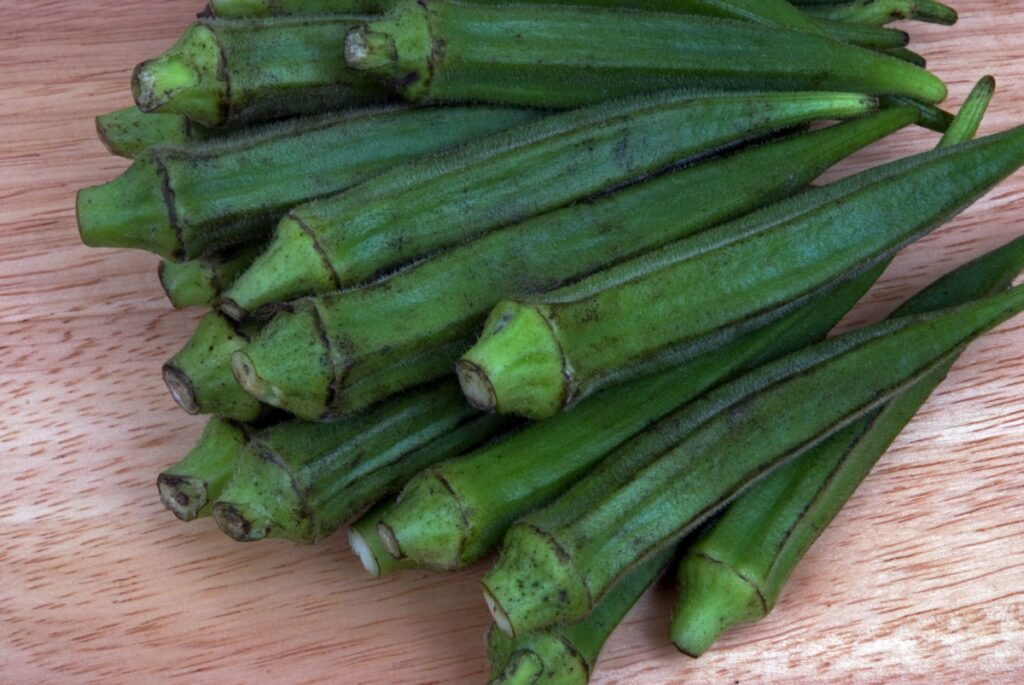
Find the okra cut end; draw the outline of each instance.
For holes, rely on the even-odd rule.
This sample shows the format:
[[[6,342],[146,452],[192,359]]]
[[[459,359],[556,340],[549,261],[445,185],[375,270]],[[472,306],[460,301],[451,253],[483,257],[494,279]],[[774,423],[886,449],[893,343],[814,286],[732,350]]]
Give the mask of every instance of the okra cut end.
[[[232,319],[241,320],[265,305],[287,301],[312,293],[333,291],[340,288],[340,283],[332,267],[325,259],[314,239],[297,220],[287,217],[281,221],[269,246],[237,279],[223,294],[219,309]]]
[[[374,577],[381,577],[381,567],[372,551],[368,542],[361,532],[351,527],[348,530],[348,541],[351,549],[358,558],[365,570]]]
[[[769,609],[764,597],[757,587],[727,564],[700,553],[689,553],[679,564],[679,595],[670,626],[670,637],[674,645],[683,653],[696,658],[707,651],[723,632],[735,624],[756,621],[764,617]]]
[[[593,609],[593,603],[584,579],[579,575],[566,551],[549,535],[529,525],[517,524],[506,533],[504,550],[496,565],[481,581],[485,599],[496,625],[512,638],[561,622],[571,623],[581,620]]]
[[[477,343],[458,362],[456,370],[462,390],[470,404],[478,409],[505,414],[515,414],[534,419],[548,418],[560,412],[567,403],[571,375],[565,365],[565,360],[553,325],[538,306],[507,301],[498,305],[492,312]]]
[[[178,475],[164,472],[158,476],[157,483],[161,503],[179,519],[186,522],[194,520],[199,517],[199,513],[206,505],[208,501],[208,485],[206,481],[194,476]]]
[[[255,503],[241,503],[217,502],[213,508],[213,518],[220,529],[231,538],[240,542],[249,542],[262,540],[268,537],[273,529],[273,520],[264,508]]]
[[[180,369],[167,362],[163,367],[162,371],[163,379],[174,401],[187,413],[191,415],[197,415],[201,413],[201,408],[196,398],[195,390],[188,376]]]
[[[488,685],[533,685],[540,682],[545,670],[545,664],[538,655],[531,651],[516,651],[511,655],[507,664],[496,677],[492,678]]]
[[[208,422],[199,440],[185,457],[158,476],[157,485],[161,501],[165,507],[183,521],[190,521],[210,514],[213,501],[220,496],[234,472],[236,464],[246,450],[246,436],[242,428],[236,423],[215,417]]]
[[[435,55],[434,41],[430,30],[429,9],[421,3],[405,2],[396,6],[392,12],[379,20],[351,29],[346,36],[343,54],[346,64],[351,68],[390,80],[392,84],[404,97],[415,100],[425,93],[430,83]]]
[[[465,525],[466,517],[459,500],[441,476],[428,470],[412,479],[397,502],[382,518],[376,528],[381,543],[394,558],[408,558],[420,566],[437,570],[453,570],[459,568],[466,535]]]
[[[139,64],[133,72],[131,87],[138,108],[147,113],[155,112],[181,114],[202,125],[213,127],[224,124],[229,116],[227,73],[221,68],[222,50],[215,32],[203,24],[192,24],[182,35],[172,48],[154,59]]]

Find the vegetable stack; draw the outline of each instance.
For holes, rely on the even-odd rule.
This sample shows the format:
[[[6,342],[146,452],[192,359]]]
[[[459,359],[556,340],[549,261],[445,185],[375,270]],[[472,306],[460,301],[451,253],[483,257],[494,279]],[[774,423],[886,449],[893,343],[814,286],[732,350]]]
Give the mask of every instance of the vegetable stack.
[[[183,410],[210,417],[196,445],[157,477],[159,499],[181,521],[209,518],[233,540],[317,543],[347,526],[350,546],[374,577],[412,568],[455,570],[502,549],[482,588],[495,623],[486,636],[492,683],[587,683],[606,639],[647,588],[670,566],[680,582],[670,639],[683,653],[701,655],[729,625],[766,616],[795,565],[974,338],[1024,310],[1024,289],[1010,286],[1024,266],[1024,237],[952,272],[905,303],[889,320],[829,339],[828,333],[879,279],[899,251],[951,219],[1024,164],[1024,126],[974,140],[995,85],[984,77],[955,117],[939,108],[947,87],[908,46],[909,33],[884,25],[896,18],[952,25],[958,14],[935,0],[844,2],[764,0],[574,0],[557,3],[435,0],[214,0],[173,46],[135,68],[130,84],[136,105],[97,117],[97,133],[110,152],[133,160],[122,176],[78,193],[77,215],[82,241],[91,246],[144,249],[159,256],[158,278],[173,307],[207,307],[188,342],[162,367],[167,390]],[[814,179],[849,156],[912,124],[943,133],[936,149],[815,187]]]

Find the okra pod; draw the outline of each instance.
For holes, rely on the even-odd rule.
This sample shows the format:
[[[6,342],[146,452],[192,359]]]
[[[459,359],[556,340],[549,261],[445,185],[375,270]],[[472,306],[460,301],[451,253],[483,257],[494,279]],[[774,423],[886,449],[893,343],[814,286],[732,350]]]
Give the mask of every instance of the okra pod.
[[[676,87],[716,90],[847,90],[872,94],[891,93],[912,96],[931,103],[943,101],[947,89],[937,77],[916,67],[864,49],[810,33],[779,28],[765,31],[763,26],[730,20],[666,13],[549,5],[476,6],[441,0],[405,0],[386,17],[351,30],[345,40],[345,61],[354,69],[390,80],[396,91],[412,101],[487,101],[567,108],[615,97]]]
[[[163,367],[162,372],[166,386],[176,403],[189,414],[215,414],[244,422],[251,422],[263,415],[265,409],[261,403],[240,388],[234,378],[231,367],[231,355],[246,345],[251,337],[260,328],[258,323],[249,322],[239,325],[217,312],[210,312],[201,318],[192,337]]]
[[[816,22],[825,34],[835,39],[865,48],[892,48],[905,47],[909,44],[910,36],[905,31],[881,27],[847,23],[818,18]]]
[[[404,394],[347,419],[331,423],[314,423],[292,420],[272,427],[253,436],[237,464],[232,479],[213,506],[213,515],[221,530],[238,541],[251,541],[273,536],[307,544],[325,538],[368,507],[394,491],[417,472],[437,462],[476,447],[512,425],[508,421],[481,415],[465,405],[454,382],[446,382]]]
[[[954,117],[952,114],[932,105],[927,104],[908,98],[896,96],[883,96],[879,98],[880,104],[883,109],[898,107],[912,107],[918,111],[918,124],[923,127],[939,133],[946,133]]]
[[[396,559],[384,548],[375,530],[381,517],[393,504],[393,498],[389,498],[377,504],[351,524],[348,529],[348,540],[351,550],[359,559],[365,570],[374,577],[383,577],[399,571],[418,567],[411,559]]]
[[[934,0],[857,0],[842,4],[818,4],[805,6],[803,10],[813,17],[855,24],[878,26],[894,21],[903,20],[915,20],[946,25],[954,25],[959,18],[955,10]]]
[[[1024,126],[976,141],[934,151],[878,167],[806,193],[733,222],[625,262],[541,297],[503,302],[493,309],[479,341],[459,361],[458,372],[466,396],[477,407],[536,418],[551,416],[594,389],[702,353],[789,310],[793,305],[815,298],[834,283],[890,258],[896,251],[947,221],[1024,163]]]
[[[947,147],[973,138],[977,131],[994,94],[996,85],[994,78],[990,76],[984,76],[974,87],[939,143],[939,147]]]
[[[97,247],[123,247],[145,249],[171,259],[191,259],[211,251],[266,238],[273,225],[291,206],[349,188],[396,164],[521,124],[538,116],[535,112],[491,107],[456,107],[415,109],[371,109],[290,121],[261,128],[253,138],[190,146],[149,148],[122,175],[109,183],[79,191],[76,213],[83,243]]]
[[[887,404],[781,468],[740,496],[710,528],[704,531],[688,549],[678,568],[680,591],[670,630],[673,643],[686,654],[699,657],[730,625],[763,619],[771,610],[794,567],[836,515],[880,457],[948,373],[954,358],[917,382]],[[954,271],[913,297],[892,314],[896,318],[955,306],[1005,290],[1024,267],[1024,238],[1020,238]]]
[[[236,279],[239,274],[249,267],[265,246],[259,242],[242,246],[220,253],[215,253],[184,262],[161,261],[158,270],[159,280],[168,299],[175,308],[184,308],[198,306],[212,306],[217,303],[222,292]]]
[[[338,50],[348,30],[369,18],[364,15],[337,15],[328,17],[279,18],[247,21],[201,20],[191,25],[168,51],[137,66],[132,77],[132,91],[139,109],[145,112],[180,114],[203,126],[216,127],[251,123],[353,107],[387,100],[384,88],[346,67],[338,57]]]
[[[96,117],[96,126],[98,137],[112,154],[133,159],[150,147],[160,144],[182,144],[198,142],[218,136],[217,131],[194,124],[184,116],[176,114],[144,114],[137,106],[133,106]]]
[[[163,505],[183,521],[191,521],[211,514],[213,504],[230,480],[247,440],[245,427],[232,421],[212,417],[208,422],[198,442],[184,458],[161,473],[157,480],[158,491]]]
[[[895,58],[923,68],[927,66],[927,60],[921,55],[915,52],[905,48],[886,48],[879,51]]]
[[[877,114],[813,133],[773,142],[679,170],[594,200],[544,214],[455,247],[368,286],[290,303],[290,312],[277,321],[246,352],[263,379],[268,379],[280,390],[271,397],[281,406],[309,417],[336,414],[397,389],[390,376],[400,372],[409,384],[449,374],[459,355],[472,343],[472,336],[491,307],[505,294],[544,291],[623,259],[712,226],[798,192],[835,162],[913,121],[913,111],[905,109]],[[288,344],[304,350],[311,363],[298,370],[280,342],[267,342],[277,328],[306,332],[306,336],[287,335]],[[272,367],[275,355],[284,358],[289,369]],[[287,389],[275,379],[288,379]],[[320,323],[310,327],[310,317]]]
[[[513,636],[557,622],[580,620],[619,578],[654,554],[677,541],[759,479],[878,408],[952,360],[977,336],[1024,310],[1024,287],[939,313],[904,317],[831,339],[757,369],[666,418],[615,452],[552,504],[510,527],[498,565],[482,580],[487,601],[498,626]]]
[[[498,544],[508,527],[522,516],[562,493],[617,447],[653,423],[733,376],[822,339],[870,288],[883,271],[880,266],[766,328],[726,345],[709,355],[602,392],[581,402],[578,406],[547,421],[527,426],[521,431],[470,454],[431,467],[408,481],[396,505],[383,517],[379,531],[386,547],[397,557],[408,557],[425,567],[447,570],[464,567],[480,559]]]
[[[487,651],[492,670],[490,685],[513,685],[525,683],[532,685],[587,685],[595,663],[604,644],[615,628],[662,572],[671,557],[672,550],[668,549],[649,560],[628,575],[611,590],[582,621],[576,624],[559,626],[511,638],[492,624],[487,634]]]

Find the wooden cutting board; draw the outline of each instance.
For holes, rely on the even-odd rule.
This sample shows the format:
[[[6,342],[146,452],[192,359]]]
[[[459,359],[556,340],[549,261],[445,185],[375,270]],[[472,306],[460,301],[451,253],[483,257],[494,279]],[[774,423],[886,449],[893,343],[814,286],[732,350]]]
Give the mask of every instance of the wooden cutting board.
[[[413,572],[377,582],[365,576],[340,535],[314,548],[276,541],[241,546],[222,535],[210,521],[182,524],[159,506],[155,475],[189,449],[204,423],[177,410],[161,383],[160,364],[187,340],[199,311],[172,312],[158,288],[154,256],[115,250],[88,250],[78,243],[73,210],[75,189],[111,179],[127,162],[109,157],[94,136],[92,116],[130,103],[128,80],[133,64],[166,48],[199,8],[194,0],[100,0],[29,2],[2,1],[0,9],[0,478],[0,683],[481,683],[486,678],[482,636],[489,619],[476,584],[487,564],[450,576]],[[673,586],[666,580],[643,600],[612,638],[596,671],[597,683],[1021,683],[1024,678],[1024,320],[1018,318],[971,347],[949,378],[799,567],[774,613],[761,623],[732,631],[698,662],[676,654],[665,639]],[[1001,130],[1024,120],[1024,4],[1010,0],[962,0],[960,25],[952,29],[914,24],[914,46],[951,85],[950,108],[959,104],[975,79],[991,72],[1001,89],[983,131]],[[1022,233],[1024,174],[1020,172],[950,225],[908,250],[851,319],[851,325],[880,319],[908,294],[945,271]],[[936,135],[912,129],[843,164],[842,174],[932,146]]]

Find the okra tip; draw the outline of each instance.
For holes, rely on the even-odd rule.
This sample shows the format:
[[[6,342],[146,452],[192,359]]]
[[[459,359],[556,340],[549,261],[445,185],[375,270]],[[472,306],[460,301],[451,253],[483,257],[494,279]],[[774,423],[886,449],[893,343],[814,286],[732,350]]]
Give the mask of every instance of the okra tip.
[[[690,553],[679,564],[679,595],[670,628],[670,638],[680,652],[696,658],[706,652],[722,633],[734,624],[755,621],[765,616],[768,612],[767,602],[758,588],[729,565],[703,554]]]
[[[220,501],[213,506],[213,518],[220,529],[231,538],[240,542],[248,542],[261,540],[267,538],[273,528],[273,520],[265,509],[258,504],[253,502],[237,503]]]
[[[208,489],[206,481],[198,477],[166,473],[161,473],[156,480],[161,503],[179,519],[186,522],[198,519],[199,512],[208,502]]]
[[[415,477],[406,487],[398,501],[382,518],[377,527],[378,537],[389,553],[396,558],[408,558],[421,566],[438,570],[453,570],[459,567],[466,536],[466,517],[460,502],[455,494],[440,475],[429,470]]]
[[[507,301],[500,304],[493,310],[477,343],[459,359],[456,370],[462,389],[470,404],[481,410],[516,414],[535,419],[548,418],[558,413],[567,403],[571,373],[565,367],[564,356],[552,325],[538,306]]]

